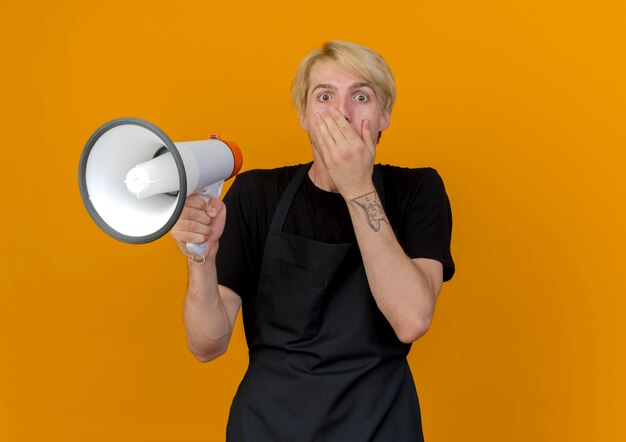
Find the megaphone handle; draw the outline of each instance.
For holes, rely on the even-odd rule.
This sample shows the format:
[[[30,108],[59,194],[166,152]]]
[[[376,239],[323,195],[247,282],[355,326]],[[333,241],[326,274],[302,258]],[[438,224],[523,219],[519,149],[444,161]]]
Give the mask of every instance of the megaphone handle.
[[[213,198],[220,198],[222,191],[224,181],[222,180],[211,185],[206,187],[199,192],[197,194],[203,198],[207,203]],[[206,243],[186,243],[186,247],[189,252],[195,256],[200,256],[204,257],[206,250]]]

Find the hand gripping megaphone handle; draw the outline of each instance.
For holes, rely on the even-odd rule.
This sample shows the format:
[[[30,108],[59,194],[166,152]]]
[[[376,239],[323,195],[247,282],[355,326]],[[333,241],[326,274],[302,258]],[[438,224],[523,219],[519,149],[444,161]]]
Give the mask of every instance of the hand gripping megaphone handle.
[[[206,187],[199,192],[197,194],[203,198],[207,203],[213,198],[220,198],[222,191],[224,181],[222,180],[211,185]],[[196,257],[201,257],[201,262],[204,262],[204,256],[206,252],[206,243],[186,243],[186,247],[189,252],[193,255],[192,259],[196,260]]]

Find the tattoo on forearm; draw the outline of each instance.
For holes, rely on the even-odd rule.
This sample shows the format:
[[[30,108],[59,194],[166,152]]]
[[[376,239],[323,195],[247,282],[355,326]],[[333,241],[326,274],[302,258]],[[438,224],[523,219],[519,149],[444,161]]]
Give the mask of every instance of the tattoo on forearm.
[[[380,231],[381,220],[389,224],[389,222],[381,205],[378,201],[376,190],[351,200],[354,203],[363,208],[369,226],[376,232]]]

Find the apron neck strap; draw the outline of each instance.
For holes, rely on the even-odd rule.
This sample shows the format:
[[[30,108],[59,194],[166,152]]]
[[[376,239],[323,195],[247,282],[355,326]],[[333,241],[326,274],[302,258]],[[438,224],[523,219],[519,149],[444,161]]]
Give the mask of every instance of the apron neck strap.
[[[277,233],[281,231],[289,209],[297,191],[313,163],[311,161],[310,163],[303,165],[296,173],[289,183],[286,189],[280,199],[272,220],[270,227],[270,232],[274,232]]]

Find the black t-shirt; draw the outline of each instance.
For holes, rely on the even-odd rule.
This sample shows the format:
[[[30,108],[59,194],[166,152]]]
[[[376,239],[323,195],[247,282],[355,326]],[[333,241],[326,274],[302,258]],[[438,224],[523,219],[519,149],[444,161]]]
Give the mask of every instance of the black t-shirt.
[[[217,259],[218,283],[234,290],[244,301],[253,299],[257,289],[264,247],[270,224],[279,201],[290,180],[301,166],[297,165],[267,170],[251,170],[238,175],[224,198],[227,209],[226,225],[220,243]],[[387,217],[401,246],[410,258],[431,258],[443,263],[443,281],[451,279],[455,270],[450,250],[452,223],[451,209],[442,179],[433,168],[410,169],[387,165],[380,165],[384,186],[384,206]],[[354,231],[345,201],[339,194],[325,191],[315,186],[307,175],[296,195],[283,227],[284,232],[328,243],[346,243],[356,241]]]

